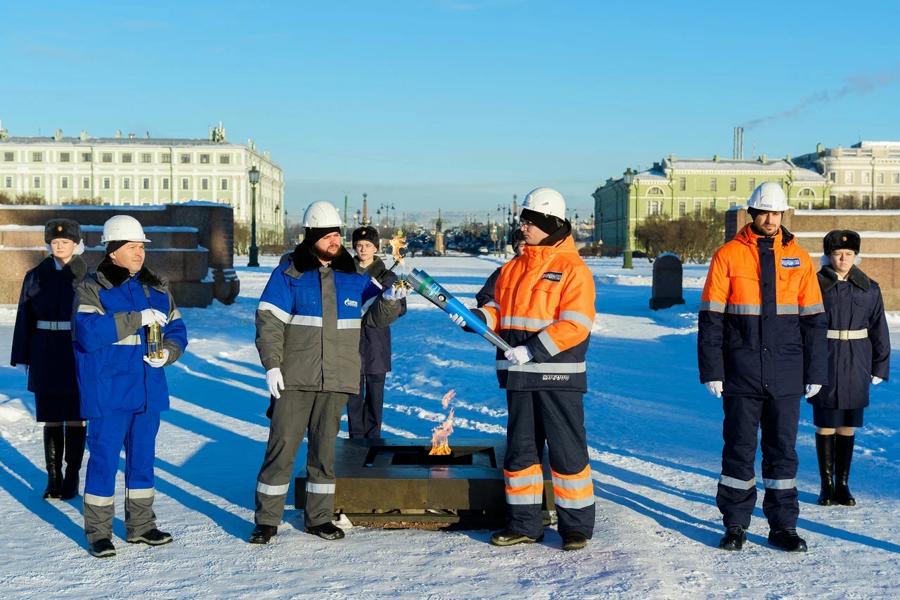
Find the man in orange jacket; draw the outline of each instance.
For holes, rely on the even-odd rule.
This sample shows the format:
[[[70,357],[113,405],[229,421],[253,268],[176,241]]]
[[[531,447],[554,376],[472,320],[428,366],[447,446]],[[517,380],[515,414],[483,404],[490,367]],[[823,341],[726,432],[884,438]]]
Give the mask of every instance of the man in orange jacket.
[[[508,411],[507,444],[504,466],[507,507],[507,528],[492,535],[491,544],[503,546],[540,541],[543,537],[542,517],[543,477],[536,432],[543,428],[548,445],[558,522],[564,550],[575,550],[585,547],[592,535],[595,516],[593,485],[588,457],[582,398],[587,388],[585,357],[594,318],[595,289],[592,274],[577,253],[571,233],[571,225],[565,218],[565,200],[559,193],[548,188],[538,188],[526,195],[519,223],[526,243],[523,253],[503,266],[497,279],[494,300],[473,311],[514,348],[505,353],[497,352],[497,374],[501,387],[507,390]],[[457,315],[450,315],[457,324],[466,325]]]
[[[797,456],[795,448],[801,396],[813,397],[827,381],[827,324],[820,290],[810,257],[781,224],[783,211],[789,208],[781,186],[767,181],[755,189],[748,202],[748,210],[753,221],[717,251],[711,262],[701,301],[699,318],[698,351],[700,378],[712,395],[723,398],[724,410],[722,468],[716,499],[727,531],[718,546],[725,550],[742,550],[756,498],[755,460],[758,430],[762,430],[762,471],[765,490],[763,509],[770,525],[769,544],[787,551],[807,551],[806,542],[795,532],[799,511],[796,486]]]

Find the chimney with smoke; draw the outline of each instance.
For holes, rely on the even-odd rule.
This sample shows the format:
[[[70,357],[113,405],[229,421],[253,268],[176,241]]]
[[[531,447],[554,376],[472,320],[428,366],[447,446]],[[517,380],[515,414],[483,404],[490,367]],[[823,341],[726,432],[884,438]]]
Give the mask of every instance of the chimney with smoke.
[[[743,138],[744,128],[740,126],[734,128],[733,135],[733,159],[739,160],[743,160]]]

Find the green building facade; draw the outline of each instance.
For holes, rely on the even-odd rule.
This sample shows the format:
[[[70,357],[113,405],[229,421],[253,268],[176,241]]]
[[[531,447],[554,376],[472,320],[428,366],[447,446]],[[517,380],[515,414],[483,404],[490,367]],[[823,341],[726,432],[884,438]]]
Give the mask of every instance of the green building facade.
[[[710,209],[725,211],[732,207],[744,205],[754,188],[767,180],[783,186],[791,206],[805,209],[827,206],[828,186],[826,179],[814,170],[796,166],[790,158],[769,160],[763,155],[756,160],[722,159],[716,156],[711,159],[678,159],[670,155],[646,171],[636,172],[629,167],[619,179],[610,178],[592,194],[595,202],[596,236],[603,241],[604,254],[624,254],[627,267],[635,247],[634,232],[636,227],[652,214],[662,214],[674,219],[693,213],[697,214]]]

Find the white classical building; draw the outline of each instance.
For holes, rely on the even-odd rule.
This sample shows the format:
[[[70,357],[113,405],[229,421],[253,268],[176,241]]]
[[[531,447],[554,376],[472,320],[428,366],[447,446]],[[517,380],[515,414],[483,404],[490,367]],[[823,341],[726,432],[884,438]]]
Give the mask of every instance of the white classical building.
[[[227,204],[233,207],[235,222],[248,226],[251,221],[251,187],[247,173],[254,165],[261,171],[256,191],[256,217],[260,244],[281,239],[284,228],[284,174],[266,153],[259,153],[251,139],[247,145],[228,143],[222,124],[210,129],[207,139],[157,138],[117,134],[110,138],[95,138],[82,131],[78,137],[67,137],[59,130],[51,137],[12,137],[0,126],[0,194],[10,203],[18,199],[39,198],[48,205],[90,202],[106,205],[155,205],[199,200]]]
[[[829,207],[834,208],[861,208],[865,209],[900,208],[900,141],[862,141],[849,147],[825,148],[822,144],[818,144],[815,152],[797,157],[794,162],[798,165],[816,170],[825,177],[829,188]]]

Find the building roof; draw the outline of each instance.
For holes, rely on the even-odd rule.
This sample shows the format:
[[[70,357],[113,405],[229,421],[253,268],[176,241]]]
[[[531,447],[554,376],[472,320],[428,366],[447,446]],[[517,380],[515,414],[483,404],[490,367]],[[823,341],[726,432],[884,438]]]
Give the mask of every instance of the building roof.
[[[207,139],[181,138],[121,137],[87,137],[83,140],[79,137],[63,137],[59,138],[43,136],[19,136],[0,139],[0,144],[61,144],[86,146],[106,144],[113,144],[126,146],[130,145],[137,146],[145,145],[166,146],[208,146],[231,147],[243,147],[243,145],[226,142],[220,142]]]
[[[880,147],[900,150],[900,141],[884,141],[864,140],[850,146],[853,148],[865,148]]]
[[[811,183],[825,183],[825,178],[816,171],[795,165],[791,161],[784,159],[768,161],[737,159],[680,159],[666,158],[664,162],[664,166],[657,163],[650,169],[637,173],[634,177],[644,182],[667,181],[667,177],[664,168],[669,168],[676,172],[695,172],[718,171],[726,173],[745,172],[749,173],[756,172],[779,173],[790,174],[795,181],[803,181]]]
[[[745,159],[720,159],[716,160],[706,159],[667,159],[666,164],[676,170],[710,170],[733,171],[789,171],[796,167],[784,159],[773,160],[769,161]]]

